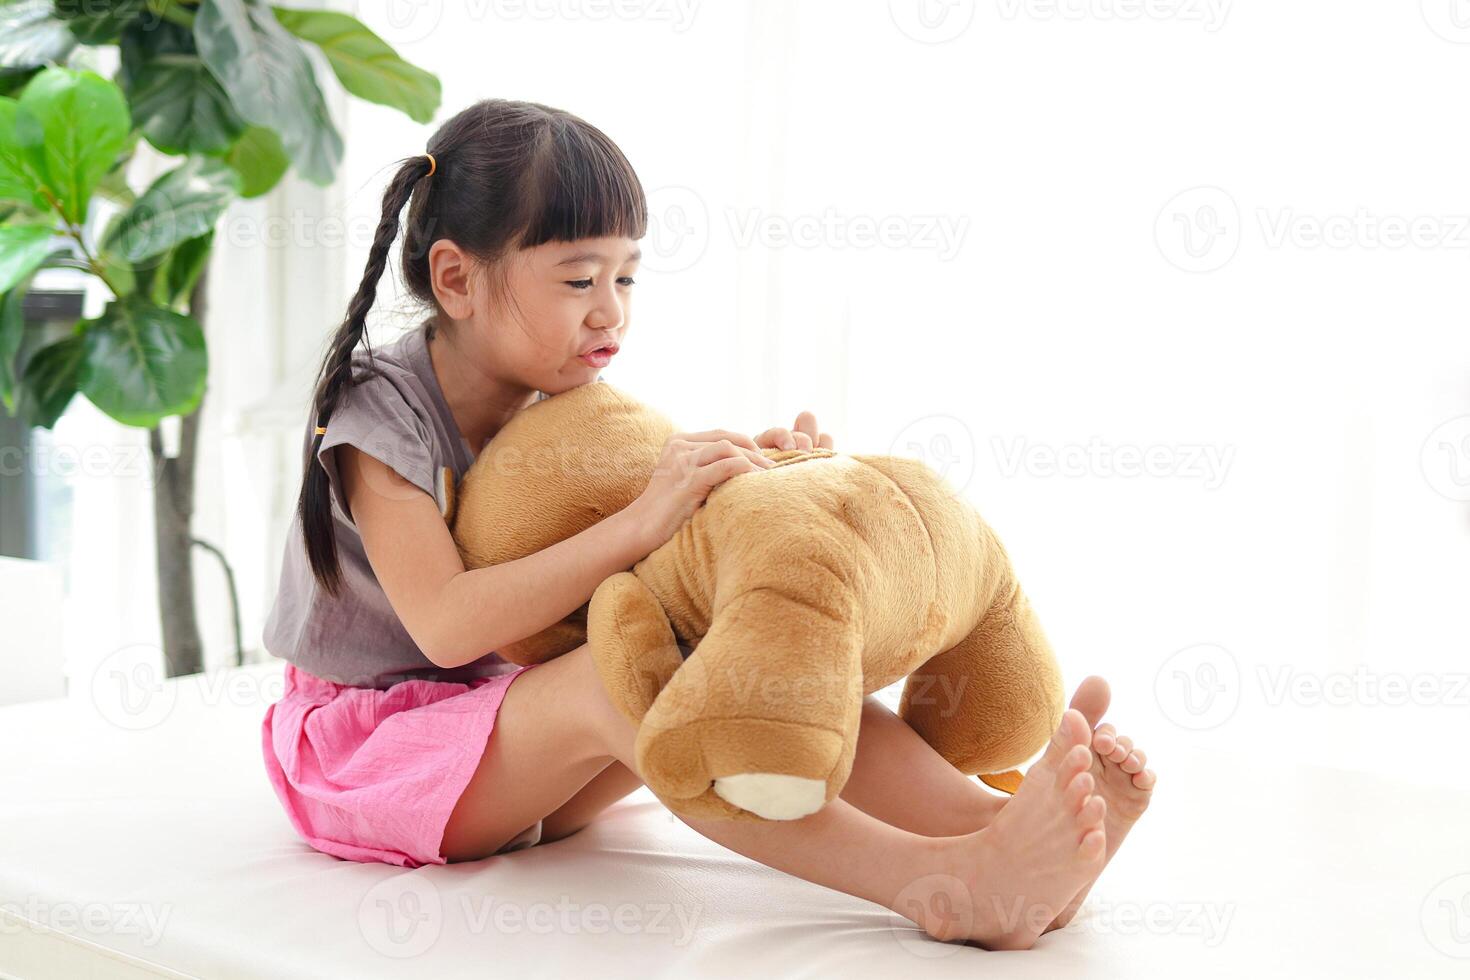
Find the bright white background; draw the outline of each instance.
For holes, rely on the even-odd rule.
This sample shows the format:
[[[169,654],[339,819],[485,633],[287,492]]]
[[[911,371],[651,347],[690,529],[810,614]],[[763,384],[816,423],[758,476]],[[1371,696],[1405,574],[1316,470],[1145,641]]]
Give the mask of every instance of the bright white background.
[[[1387,3],[1069,0],[575,4],[370,0],[355,13],[445,84],[441,121],[479,97],[518,97],[565,108],[600,126],[628,155],[650,194],[651,222],[627,345],[605,375],[694,429],[717,425],[757,432],[811,408],[840,450],[918,454],[944,472],[1002,534],[1073,683],[1094,671],[1114,682],[1116,714],[1163,768],[1195,747],[1258,752],[1262,767],[1302,760],[1435,782],[1464,780],[1445,748],[1463,741],[1470,705],[1464,624],[1470,585],[1470,349],[1464,306],[1470,235],[1463,94],[1470,83],[1470,13],[1449,0]],[[247,644],[258,648],[300,475],[298,453],[310,378],[359,278],[391,163],[423,149],[433,129],[342,96],[326,81],[349,150],[339,181],[326,191],[296,181],[231,211],[213,269],[212,370],[196,527],[237,565]],[[75,482],[67,643],[74,673],[128,643],[156,643],[146,474]],[[201,560],[201,609],[213,664],[230,656],[218,572]],[[135,440],[78,401],[57,437],[89,444]],[[383,344],[417,313],[385,279],[372,333]]]

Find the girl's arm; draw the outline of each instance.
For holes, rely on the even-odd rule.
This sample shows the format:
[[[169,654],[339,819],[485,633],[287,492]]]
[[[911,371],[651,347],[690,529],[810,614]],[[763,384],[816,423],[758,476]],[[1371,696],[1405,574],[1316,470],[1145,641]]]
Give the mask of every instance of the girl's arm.
[[[412,639],[431,662],[444,669],[463,665],[559,622],[590,599],[597,586],[612,573],[628,569],[658,545],[647,545],[643,525],[632,505],[577,534],[531,555],[498,565],[466,570],[435,500],[377,459],[345,443],[336,447],[338,473],[371,566],[392,607]]]

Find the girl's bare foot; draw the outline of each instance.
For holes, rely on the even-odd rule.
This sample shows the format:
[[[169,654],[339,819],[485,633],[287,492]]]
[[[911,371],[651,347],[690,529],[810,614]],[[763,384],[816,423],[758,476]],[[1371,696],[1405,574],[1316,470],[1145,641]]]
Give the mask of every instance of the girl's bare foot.
[[[1108,804],[1093,792],[1096,778],[1090,773],[1092,732],[1083,713],[1068,709],[1042,758],[1029,771],[1019,790],[986,827],[971,835],[934,839],[938,851],[935,872],[916,879],[892,906],[937,939],[970,941],[989,949],[1028,949],[1079,890],[1099,874],[1106,854],[1105,822]]]
[[[1104,679],[1093,676],[1085,679],[1074,695],[1070,706],[1082,714],[1093,731],[1090,771],[1098,794],[1108,803],[1104,826],[1106,838],[1105,866],[1117,851],[1128,832],[1148,806],[1156,780],[1155,772],[1144,767],[1148,757],[1126,736],[1118,736],[1112,723],[1100,723],[1110,703],[1110,689]],[[1061,928],[1072,920],[1094,882],[1088,882],[1047,929]]]

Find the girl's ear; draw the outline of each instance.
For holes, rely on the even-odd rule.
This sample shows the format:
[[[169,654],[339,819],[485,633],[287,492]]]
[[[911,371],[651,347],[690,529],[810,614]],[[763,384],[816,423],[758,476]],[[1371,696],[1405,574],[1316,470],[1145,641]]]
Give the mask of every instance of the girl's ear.
[[[433,243],[429,250],[428,261],[430,283],[436,299],[446,315],[455,320],[469,319],[472,315],[474,307],[472,292],[474,267],[466,253],[453,241],[441,238]]]

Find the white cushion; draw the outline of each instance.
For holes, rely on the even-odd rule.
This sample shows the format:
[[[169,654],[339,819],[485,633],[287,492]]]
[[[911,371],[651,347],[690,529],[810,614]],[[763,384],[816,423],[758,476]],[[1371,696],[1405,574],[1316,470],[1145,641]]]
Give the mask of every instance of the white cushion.
[[[698,837],[641,789],[573,837],[479,862],[413,870],[344,861],[312,851],[296,837],[269,787],[260,760],[259,722],[266,704],[280,695],[279,663],[170,681],[124,717],[90,694],[0,709],[0,973],[29,978],[102,976],[309,977],[723,976],[954,977],[1370,976],[1464,976],[1470,931],[1460,947],[1438,917],[1470,864],[1463,842],[1467,798],[1343,773],[1279,770],[1262,761],[1170,753],[1169,745],[1150,746],[1162,771],[1161,796],[1076,923],[1026,953],[1002,954],[933,941],[887,910],[768,869]]]

